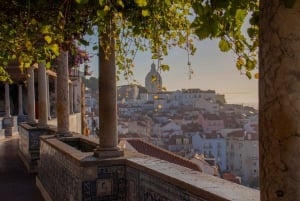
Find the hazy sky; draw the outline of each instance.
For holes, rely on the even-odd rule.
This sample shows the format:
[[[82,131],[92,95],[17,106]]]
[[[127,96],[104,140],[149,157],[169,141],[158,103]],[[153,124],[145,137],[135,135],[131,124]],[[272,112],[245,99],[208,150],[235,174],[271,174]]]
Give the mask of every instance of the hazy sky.
[[[179,90],[185,88],[199,88],[203,90],[211,89],[216,91],[216,93],[225,94],[226,101],[229,103],[236,103],[250,105],[257,107],[258,97],[258,80],[254,79],[249,80],[245,75],[241,75],[235,66],[234,57],[233,53],[223,53],[219,51],[217,41],[206,40],[204,41],[197,42],[197,50],[195,55],[190,57],[191,65],[194,72],[190,80],[189,77],[187,63],[187,54],[184,50],[176,49],[170,51],[169,56],[165,57],[163,62],[171,66],[170,71],[161,73],[163,85],[169,90]],[[150,53],[138,53],[134,63],[135,65],[134,70],[134,76],[133,78],[137,80],[138,84],[145,85],[145,76],[150,71],[150,67],[153,62],[157,64],[156,60],[152,61]],[[95,56],[91,63],[93,74],[93,76],[97,76],[98,72],[97,68],[98,60]],[[128,82],[123,80],[119,80],[118,85],[128,84]]]

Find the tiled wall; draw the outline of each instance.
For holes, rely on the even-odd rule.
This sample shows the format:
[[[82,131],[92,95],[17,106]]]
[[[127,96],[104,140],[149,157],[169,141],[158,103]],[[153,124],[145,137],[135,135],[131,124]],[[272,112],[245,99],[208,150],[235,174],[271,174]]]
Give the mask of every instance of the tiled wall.
[[[93,153],[81,153],[86,155],[81,155],[79,151],[72,148],[57,139],[57,144],[46,143],[47,140],[41,140],[41,156],[38,177],[42,184],[44,189],[48,192],[53,201],[214,201],[241,200],[236,198],[232,199],[228,198],[237,192],[242,194],[245,193],[245,197],[250,198],[244,200],[259,200],[258,196],[259,192],[253,192],[245,188],[234,192],[232,191],[240,188],[240,187],[208,175],[197,178],[197,175],[201,173],[163,161],[143,156],[136,156],[133,158],[126,158],[107,160],[103,160],[93,157]],[[222,198],[226,194],[227,198]]]
[[[186,192],[179,187],[163,181],[154,175],[150,175],[137,169],[126,166],[122,160],[119,164],[105,165],[103,166],[98,164],[92,171],[95,171],[94,175],[95,175],[94,179],[84,180],[84,172],[86,171],[86,167],[81,167],[67,155],[45,142],[41,141],[41,157],[38,175],[39,179],[53,200],[58,201],[126,201],[126,200],[131,201],[143,200],[148,201],[178,201],[176,200],[204,201]]]
[[[38,177],[41,182],[48,193],[51,197],[53,201],[82,201],[81,196],[81,186],[82,186],[80,177],[82,168],[77,165],[68,157],[64,154],[56,149],[41,141],[40,154],[40,161],[38,173]]]
[[[207,201],[200,198],[188,192],[182,188],[171,183],[165,182],[161,178],[157,177],[127,166],[126,168],[127,184],[127,195],[128,201],[144,200],[145,201],[203,201]]]
[[[40,141],[39,137],[43,135],[51,134],[51,131],[46,129],[41,129],[33,127],[27,126],[27,124],[21,124],[19,127],[19,137],[20,135],[19,142],[19,150],[23,157],[27,167],[29,168],[29,171],[36,171],[36,167],[40,156],[39,154],[40,148]]]

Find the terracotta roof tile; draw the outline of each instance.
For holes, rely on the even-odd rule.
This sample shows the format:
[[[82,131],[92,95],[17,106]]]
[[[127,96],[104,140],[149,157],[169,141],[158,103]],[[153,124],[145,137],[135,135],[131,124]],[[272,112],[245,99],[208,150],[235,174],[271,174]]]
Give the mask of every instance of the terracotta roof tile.
[[[233,174],[229,173],[223,173],[223,175],[222,175],[225,180],[240,184],[241,183],[239,179]]]
[[[176,164],[182,166],[198,171],[202,171],[198,165],[194,163],[189,160],[179,156],[173,153],[151,144],[139,139],[127,139],[127,141],[131,146],[135,148],[135,150],[143,154],[147,155]]]
[[[233,131],[227,134],[227,137],[235,137],[233,138],[238,137],[244,137],[245,135],[244,131],[242,130],[236,130],[238,131]]]

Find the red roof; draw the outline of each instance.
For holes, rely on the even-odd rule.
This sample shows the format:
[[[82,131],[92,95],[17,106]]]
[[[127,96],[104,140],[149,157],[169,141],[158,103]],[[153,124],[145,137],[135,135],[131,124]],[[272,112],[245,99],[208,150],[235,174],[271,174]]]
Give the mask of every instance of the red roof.
[[[238,138],[246,136],[245,135],[245,134],[243,130],[236,130],[238,131],[233,131],[227,134],[227,137],[235,137],[233,138],[238,137],[240,137]]]
[[[176,164],[182,166],[198,171],[202,172],[202,171],[198,165],[189,160],[182,157],[166,150],[144,141],[139,139],[127,139],[127,142],[137,151],[143,154],[147,155]]]
[[[223,179],[225,179],[225,180],[240,184],[240,180],[233,174],[229,173],[223,173]]]

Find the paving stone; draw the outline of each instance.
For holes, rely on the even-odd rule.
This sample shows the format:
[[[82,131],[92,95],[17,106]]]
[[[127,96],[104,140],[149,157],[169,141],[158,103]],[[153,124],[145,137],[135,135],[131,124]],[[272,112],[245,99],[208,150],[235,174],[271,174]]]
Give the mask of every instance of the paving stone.
[[[35,174],[29,174],[21,161],[18,157],[17,153],[18,149],[18,144],[19,138],[15,136],[9,138],[0,138],[0,201],[44,201],[40,193],[35,184]]]

